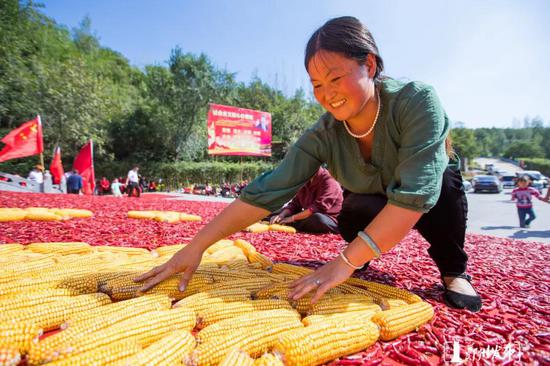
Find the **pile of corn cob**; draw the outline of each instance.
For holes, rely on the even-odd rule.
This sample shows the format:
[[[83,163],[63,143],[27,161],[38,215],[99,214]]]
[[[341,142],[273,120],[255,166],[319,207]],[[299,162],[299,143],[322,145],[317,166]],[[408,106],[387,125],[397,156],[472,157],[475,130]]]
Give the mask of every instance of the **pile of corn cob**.
[[[288,301],[289,283],[313,270],[284,263],[275,264],[244,240],[221,240],[209,248],[191,281],[183,292],[177,291],[178,275],[168,279],[146,293],[141,293],[133,278],[170,258],[183,245],[163,246],[153,251],[137,248],[109,247],[92,247],[85,243],[62,243],[2,244],[0,248],[0,365],[16,365],[24,358],[29,365],[183,365],[189,366],[240,365],[317,365],[364,350],[379,340],[390,340],[414,330],[433,317],[433,308],[416,295],[401,289],[353,278],[331,290],[316,305],[309,302],[311,295],[297,301]],[[61,328],[56,334],[41,337],[42,333]]]
[[[260,233],[270,231],[272,231],[290,233],[296,233],[296,229],[294,227],[286,225],[276,224],[271,224],[264,222],[260,222],[251,225],[244,229],[246,231],[254,233]]]
[[[87,218],[93,216],[93,212],[88,210],[82,209],[54,208],[36,207],[23,208],[0,208],[0,222],[5,222],[26,220],[43,221],[56,221],[67,220],[73,218]]]
[[[199,216],[175,211],[128,211],[127,217],[137,219],[149,219],[161,222],[175,223],[185,221],[200,221],[203,219]]]

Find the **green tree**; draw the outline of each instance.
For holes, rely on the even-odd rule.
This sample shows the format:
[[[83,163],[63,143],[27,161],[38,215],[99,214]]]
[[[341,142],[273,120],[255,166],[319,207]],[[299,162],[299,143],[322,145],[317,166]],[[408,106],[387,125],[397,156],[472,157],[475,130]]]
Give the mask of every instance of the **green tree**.
[[[532,141],[524,141],[515,141],[511,143],[504,153],[504,157],[517,158],[540,158],[544,157],[544,151],[541,146],[536,143]]]

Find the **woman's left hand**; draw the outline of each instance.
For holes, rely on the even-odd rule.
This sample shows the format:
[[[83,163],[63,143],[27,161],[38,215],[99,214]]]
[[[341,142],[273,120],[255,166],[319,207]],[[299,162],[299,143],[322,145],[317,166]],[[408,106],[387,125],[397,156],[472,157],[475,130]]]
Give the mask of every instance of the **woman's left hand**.
[[[350,267],[338,257],[319,268],[314,272],[295,281],[290,285],[291,291],[289,295],[291,299],[296,300],[315,289],[315,293],[311,300],[311,303],[315,303],[329,290],[346,281],[351,276],[354,271],[354,269]]]

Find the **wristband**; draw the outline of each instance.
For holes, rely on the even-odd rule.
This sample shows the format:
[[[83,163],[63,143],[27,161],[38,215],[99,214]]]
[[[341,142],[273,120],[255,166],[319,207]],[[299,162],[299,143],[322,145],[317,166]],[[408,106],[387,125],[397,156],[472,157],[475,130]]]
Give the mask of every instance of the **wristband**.
[[[371,249],[374,254],[376,259],[380,258],[381,252],[381,251],[379,247],[367,233],[363,231],[359,231],[357,235],[358,235],[359,239],[360,237],[364,243]]]
[[[341,258],[347,265],[355,270],[360,269],[364,266],[363,265],[359,266],[356,266],[350,262],[348,258],[344,255],[343,250],[339,255]]]

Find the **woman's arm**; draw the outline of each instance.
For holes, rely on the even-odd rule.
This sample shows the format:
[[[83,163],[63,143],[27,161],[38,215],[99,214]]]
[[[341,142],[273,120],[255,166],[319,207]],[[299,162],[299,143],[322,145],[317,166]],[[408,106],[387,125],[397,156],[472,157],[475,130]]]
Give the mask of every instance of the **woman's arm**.
[[[400,207],[388,203],[371,222],[364,230],[372,239],[380,249],[382,253],[387,252],[403,239],[419,220],[423,213]],[[319,299],[330,289],[345,281],[354,272],[354,268],[348,265],[340,256],[323,266],[313,273],[299,279],[292,284],[293,289],[289,296],[294,299],[297,299],[309,292],[316,289],[316,291],[311,302],[315,302]],[[347,247],[343,252],[343,254],[353,266],[360,266],[375,258],[375,254],[365,242],[361,238],[357,237]]]
[[[144,292],[155,286],[155,285],[177,273],[184,272],[179,287],[180,291],[184,290],[196,269],[200,263],[204,251],[211,245],[217,241],[225,238],[259,220],[269,214],[269,211],[254,206],[237,199],[226,208],[217,216],[197,233],[191,242],[179,251],[167,262],[136,278],[135,281],[140,282],[145,281],[140,291]]]

